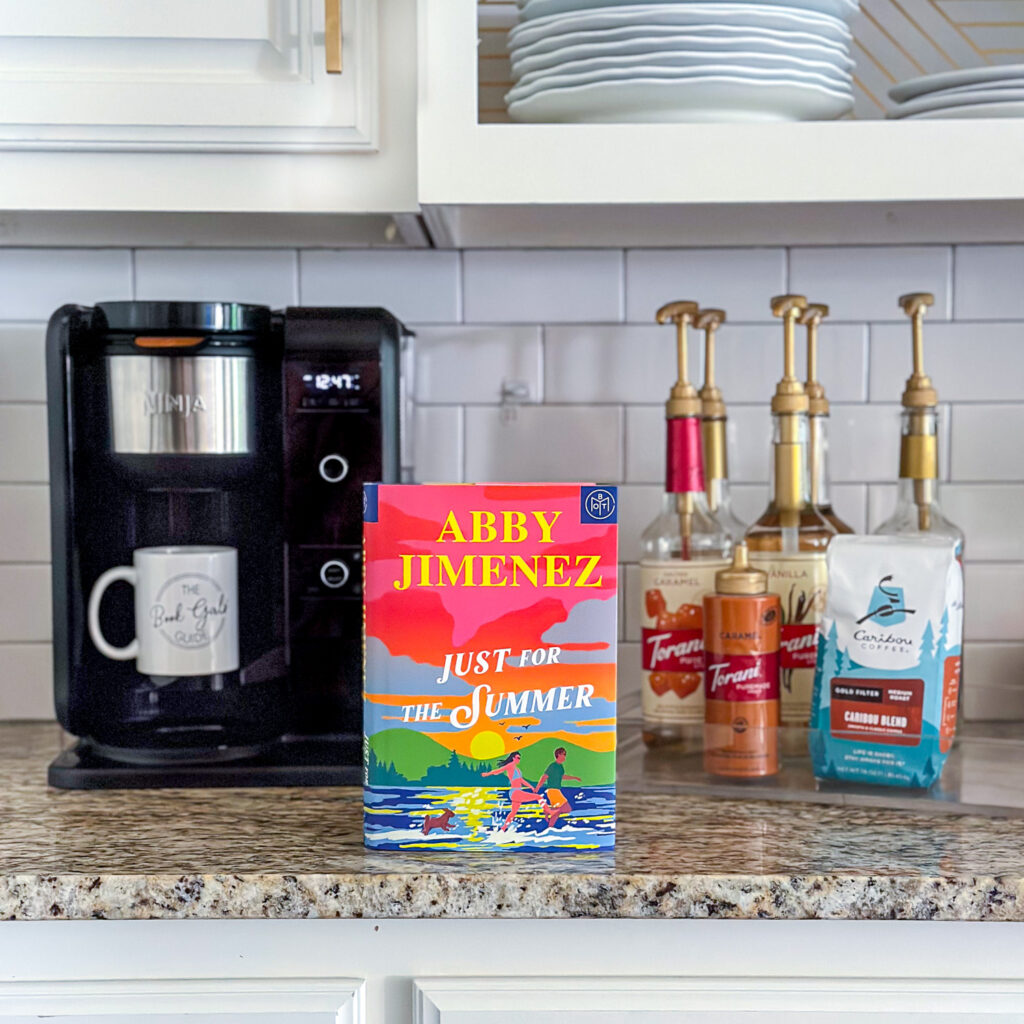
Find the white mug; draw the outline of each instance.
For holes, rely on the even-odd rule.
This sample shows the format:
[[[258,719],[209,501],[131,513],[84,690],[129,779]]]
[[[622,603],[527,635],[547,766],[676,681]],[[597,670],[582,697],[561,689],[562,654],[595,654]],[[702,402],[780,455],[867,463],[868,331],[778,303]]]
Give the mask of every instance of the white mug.
[[[133,566],[120,566],[107,570],[98,578],[91,591],[88,607],[88,629],[94,645],[104,656],[116,660],[137,659],[138,672],[159,676],[207,675],[238,670],[239,662],[237,595],[237,549],[227,546],[169,546],[136,549],[133,553]],[[134,609],[136,638],[124,647],[113,647],[103,636],[99,620],[100,605],[106,588],[115,581],[127,581],[135,587]]]

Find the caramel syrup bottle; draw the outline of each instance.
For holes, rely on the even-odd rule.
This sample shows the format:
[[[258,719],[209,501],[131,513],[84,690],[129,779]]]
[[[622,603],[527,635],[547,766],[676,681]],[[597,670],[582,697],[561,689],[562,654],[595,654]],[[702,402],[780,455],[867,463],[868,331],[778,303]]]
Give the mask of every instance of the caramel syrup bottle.
[[[695,325],[705,333],[704,383],[699,393],[702,410],[702,435],[705,471],[705,489],[708,506],[734,539],[743,538],[747,526],[734,513],[732,508],[728,472],[727,443],[727,413],[722,394],[715,381],[715,348],[717,328],[726,320],[726,313],[719,309],[705,309],[698,312]]]
[[[824,553],[836,530],[811,503],[809,460],[809,398],[795,371],[795,326],[808,305],[804,296],[786,295],[772,299],[772,313],[782,319],[784,328],[784,369],[771,403],[773,418],[773,451],[770,501],[763,515],[749,528],[746,538],[753,564],[767,573],[769,590],[780,595],[783,619],[780,671],[781,691],[781,715],[783,724],[805,726],[809,720],[817,646],[816,627],[824,608],[827,573]]]
[[[732,777],[762,777],[778,773],[780,764],[779,743],[780,706],[779,659],[781,628],[781,608],[778,595],[769,592],[766,572],[749,567],[745,542],[736,546],[732,565],[716,574],[716,593],[704,597],[704,637],[706,672],[704,767],[710,773]]]
[[[809,304],[801,315],[800,322],[807,330],[807,377],[805,388],[809,403],[809,443],[810,495],[811,503],[826,520],[841,534],[854,533],[853,529],[836,515],[832,507],[829,491],[829,440],[828,435],[830,408],[823,386],[817,378],[818,329],[823,319],[829,315],[829,306],[822,304]]]
[[[658,324],[675,323],[677,334],[677,377],[666,406],[667,445],[666,482],[661,511],[642,534],[641,572],[642,596],[642,684],[643,740],[649,747],[689,740],[699,743],[704,718],[703,595],[714,590],[714,573],[726,566],[732,538],[707,506],[702,447],[700,398],[688,378],[687,330],[699,310],[695,302],[679,301],[663,306],[656,315]]]
[[[912,293],[901,297],[899,303],[912,321],[913,371],[907,381],[902,397],[902,430],[897,504],[893,514],[873,532],[880,534],[936,534],[954,539],[958,546],[958,554],[962,557],[964,537],[962,531],[945,517],[938,503],[938,447],[939,417],[937,392],[924,370],[923,345],[923,321],[928,307],[934,304],[934,296],[928,293]]]

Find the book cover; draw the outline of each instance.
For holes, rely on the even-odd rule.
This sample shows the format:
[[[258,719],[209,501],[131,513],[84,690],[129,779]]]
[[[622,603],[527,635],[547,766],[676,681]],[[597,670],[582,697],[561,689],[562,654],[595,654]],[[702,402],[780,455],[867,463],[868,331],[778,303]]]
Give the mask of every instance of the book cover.
[[[592,850],[614,846],[617,598],[617,489],[575,484],[387,485],[366,485],[364,496],[364,815],[366,846],[379,849]]]

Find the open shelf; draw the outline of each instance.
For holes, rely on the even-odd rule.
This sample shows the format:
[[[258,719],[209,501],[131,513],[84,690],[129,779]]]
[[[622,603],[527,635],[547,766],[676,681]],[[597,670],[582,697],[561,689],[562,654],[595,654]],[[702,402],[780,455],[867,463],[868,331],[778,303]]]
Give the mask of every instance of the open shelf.
[[[478,13],[476,0],[420,0],[419,197],[435,241],[443,245],[553,245],[572,239],[578,245],[752,244],[757,242],[898,241],[974,241],[1019,238],[1024,221],[1024,119],[887,121],[883,120],[730,124],[481,124],[478,97]]]

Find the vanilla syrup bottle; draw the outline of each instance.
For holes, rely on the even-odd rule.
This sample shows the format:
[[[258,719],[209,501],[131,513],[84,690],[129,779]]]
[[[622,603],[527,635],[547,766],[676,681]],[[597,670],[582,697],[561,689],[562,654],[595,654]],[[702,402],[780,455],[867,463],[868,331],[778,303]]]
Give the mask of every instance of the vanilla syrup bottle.
[[[913,293],[900,297],[899,304],[912,321],[913,371],[907,381],[902,397],[902,429],[897,503],[893,514],[873,532],[880,534],[935,534],[956,540],[958,556],[962,558],[964,536],[962,531],[947,519],[938,504],[938,443],[939,421],[937,392],[924,370],[923,347],[923,322],[927,308],[934,304],[934,296],[928,293]]]
[[[722,394],[715,381],[715,348],[717,328],[726,320],[726,312],[718,309],[703,309],[697,313],[695,326],[705,332],[704,384],[699,393],[702,410],[702,435],[705,471],[705,491],[709,508],[735,540],[742,538],[746,531],[746,525],[734,513],[732,509],[728,470],[727,445],[727,413]]]
[[[657,323],[677,325],[677,377],[666,406],[667,434],[666,482],[661,511],[643,533],[640,571],[642,591],[642,686],[643,740],[649,747],[691,741],[698,747],[702,739],[704,714],[703,596],[715,590],[715,573],[727,566],[733,538],[707,506],[701,434],[701,401],[688,376],[687,330],[698,312],[697,303],[681,301],[663,306],[656,314]]]
[[[824,609],[827,577],[825,552],[837,529],[814,507],[810,499],[809,398],[795,371],[795,327],[808,305],[804,296],[786,295],[772,299],[772,313],[782,319],[784,328],[784,370],[772,400],[773,430],[770,503],[760,518],[749,528],[746,538],[751,555],[751,564],[767,573],[769,590],[780,596],[783,620],[780,663],[782,725],[806,726],[809,720],[817,646],[816,626]]]
[[[826,520],[841,534],[854,533],[853,529],[836,515],[832,508],[829,490],[829,445],[828,432],[830,408],[823,386],[817,378],[818,329],[823,319],[829,315],[829,306],[822,304],[809,304],[801,315],[800,322],[807,330],[807,377],[805,388],[809,403],[809,441],[810,495],[811,503]]]

